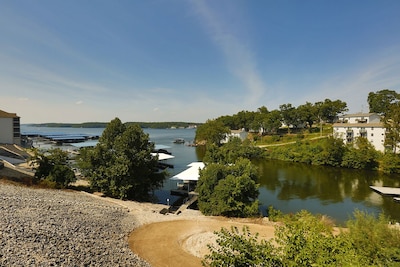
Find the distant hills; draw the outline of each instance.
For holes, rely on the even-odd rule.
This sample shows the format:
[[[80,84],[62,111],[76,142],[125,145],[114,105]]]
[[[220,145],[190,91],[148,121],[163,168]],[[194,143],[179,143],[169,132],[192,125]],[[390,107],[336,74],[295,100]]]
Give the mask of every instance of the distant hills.
[[[171,128],[195,128],[203,123],[185,122],[128,122],[125,124],[138,124],[142,128],[164,129]],[[30,124],[28,125],[39,127],[54,127],[77,128],[105,128],[109,122],[86,122],[84,123],[48,123]]]

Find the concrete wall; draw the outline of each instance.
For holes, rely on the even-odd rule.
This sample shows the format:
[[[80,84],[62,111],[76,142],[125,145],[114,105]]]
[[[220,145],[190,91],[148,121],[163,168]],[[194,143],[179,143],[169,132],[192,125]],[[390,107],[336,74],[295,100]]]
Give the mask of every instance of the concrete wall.
[[[0,118],[0,143],[11,144],[15,143],[14,142],[13,123],[13,118]]]

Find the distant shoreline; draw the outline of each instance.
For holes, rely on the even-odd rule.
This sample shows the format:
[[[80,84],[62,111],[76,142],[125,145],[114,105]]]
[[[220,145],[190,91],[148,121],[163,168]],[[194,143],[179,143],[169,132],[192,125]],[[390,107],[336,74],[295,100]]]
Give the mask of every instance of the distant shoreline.
[[[171,129],[176,128],[197,128],[197,126],[204,123],[186,122],[126,122],[126,124],[138,124],[142,128],[164,129],[171,128]],[[21,124],[23,125],[39,127],[49,127],[72,128],[106,128],[109,122],[85,122],[83,123],[33,123]]]

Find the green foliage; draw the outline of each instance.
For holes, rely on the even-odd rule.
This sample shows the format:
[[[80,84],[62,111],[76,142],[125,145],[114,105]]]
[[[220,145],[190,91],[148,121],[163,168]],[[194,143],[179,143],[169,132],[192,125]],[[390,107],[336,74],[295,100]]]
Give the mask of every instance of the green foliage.
[[[319,119],[324,121],[327,122],[332,123],[336,117],[340,114],[345,112],[348,111],[347,105],[346,102],[340,101],[342,100],[337,100],[333,101],[329,99],[326,99],[322,102],[316,102],[314,105],[315,113]]]
[[[383,155],[382,160],[380,166],[381,170],[385,173],[389,173],[387,174],[394,173],[400,173],[400,155],[394,153],[388,152]]]
[[[387,89],[382,89],[384,90],[377,91],[376,93],[372,92],[369,93],[367,101],[368,101],[369,109],[371,113],[385,114],[389,109],[390,105],[400,100],[400,96],[396,91]]]
[[[206,215],[221,215],[231,217],[245,217],[254,216],[259,214],[258,207],[258,186],[256,183],[258,176],[254,167],[248,159],[239,158],[232,165],[226,165],[214,163],[208,164],[206,168],[200,171],[200,177],[196,189],[199,194],[198,205],[201,212]]]
[[[322,139],[309,142],[297,142],[292,145],[288,145],[270,148],[267,154],[267,157],[274,159],[304,163],[316,165],[341,166],[342,158],[345,152],[345,147],[341,139],[337,139],[332,137]]]
[[[346,151],[343,157],[342,166],[347,168],[360,169],[367,169],[371,170],[376,169],[379,165],[378,161],[379,153],[375,150],[373,146],[366,138],[362,137],[358,137],[355,141],[355,146],[350,145]]]
[[[400,230],[389,226],[387,218],[383,215],[378,218],[359,211],[355,211],[353,220],[348,221],[348,228],[335,235],[332,226],[324,216],[315,216],[306,211],[301,211],[293,215],[285,215],[281,224],[276,227],[274,240],[258,240],[258,234],[252,235],[249,228],[244,228],[241,233],[236,228],[232,228],[230,233],[225,228],[217,233],[217,246],[209,246],[211,252],[202,263],[206,266],[338,266],[400,266]]]
[[[348,221],[347,226],[349,231],[345,231],[342,235],[342,238],[347,238],[352,245],[355,252],[361,259],[360,263],[366,266],[400,266],[400,232],[398,228],[393,228],[389,227],[389,220],[383,213],[377,218],[374,216],[361,211],[355,211],[354,215],[354,219]]]
[[[34,168],[35,172],[34,178],[35,182],[43,182],[44,180],[48,182],[48,184],[54,184],[54,187],[63,188],[67,187],[72,182],[77,181],[74,173],[70,166],[68,166],[68,152],[64,151],[60,149],[56,148],[48,151],[47,153],[40,152],[36,150],[34,151],[34,155],[31,159],[31,164]]]
[[[271,221],[275,222],[281,219],[282,219],[283,215],[283,213],[279,210],[275,209],[273,206],[269,206],[268,209],[268,219]]]
[[[209,120],[204,124],[197,127],[195,138],[196,142],[204,142],[208,144],[215,144],[219,145],[228,133],[230,133],[230,129],[224,125],[222,121],[218,120]]]
[[[94,148],[83,150],[77,161],[84,175],[89,178],[92,189],[99,190],[109,196],[125,199],[147,200],[149,196],[150,191],[161,186],[165,177],[165,173],[157,173],[157,159],[150,154],[155,147],[149,140],[148,134],[145,134],[138,125],[123,125],[118,117],[110,122],[100,138],[98,144]]]
[[[214,144],[208,145],[203,161],[207,163],[216,163],[227,164],[234,163],[238,158],[257,159],[265,157],[265,150],[255,146],[251,144],[249,140],[242,141],[238,138],[231,138],[227,143],[220,146]]]
[[[274,255],[274,248],[270,243],[263,240],[258,241],[258,234],[252,235],[250,232],[249,227],[244,226],[241,232],[237,227],[232,227],[230,232],[223,227],[219,232],[214,232],[217,236],[217,246],[208,246],[212,254],[206,256],[202,266],[224,267],[222,266],[279,266],[280,261],[277,255]]]
[[[385,128],[387,129],[385,136],[385,146],[390,149],[386,149],[390,152],[397,153],[398,148],[400,141],[400,102],[396,102],[396,103],[391,104],[385,112],[386,112],[386,116],[385,116],[383,121],[384,121]]]

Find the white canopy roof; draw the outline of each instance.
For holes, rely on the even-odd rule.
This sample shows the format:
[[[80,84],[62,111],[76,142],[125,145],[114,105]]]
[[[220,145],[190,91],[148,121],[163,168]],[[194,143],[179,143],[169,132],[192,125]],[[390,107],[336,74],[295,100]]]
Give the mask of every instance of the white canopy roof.
[[[195,181],[198,181],[199,177],[199,169],[203,169],[205,166],[203,162],[193,162],[186,166],[190,167],[189,168],[182,172],[170,178],[170,179],[175,180]]]
[[[164,153],[151,153],[152,156],[156,157],[158,154],[158,160],[165,160],[169,159],[174,158],[174,156]]]

